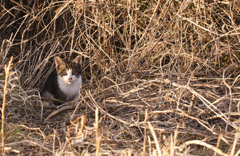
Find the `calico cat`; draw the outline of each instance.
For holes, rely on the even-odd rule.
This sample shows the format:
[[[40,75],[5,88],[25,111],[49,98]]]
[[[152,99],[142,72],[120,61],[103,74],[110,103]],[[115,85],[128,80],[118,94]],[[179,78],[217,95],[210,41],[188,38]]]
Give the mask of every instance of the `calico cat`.
[[[43,97],[56,99],[54,103],[57,105],[59,105],[65,102],[74,101],[78,99],[78,97],[79,91],[82,85],[81,66],[81,57],[77,56],[73,61],[65,62],[59,57],[55,57],[54,61],[55,63],[55,68],[49,76],[43,89]]]

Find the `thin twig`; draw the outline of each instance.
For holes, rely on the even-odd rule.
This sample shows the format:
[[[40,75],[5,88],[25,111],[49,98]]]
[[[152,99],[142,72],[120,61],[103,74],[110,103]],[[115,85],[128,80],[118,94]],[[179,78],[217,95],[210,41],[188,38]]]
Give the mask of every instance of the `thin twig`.
[[[70,110],[75,108],[76,107],[72,105],[68,105],[63,107],[62,107],[59,109],[58,109],[50,114],[45,120],[46,121],[53,117],[54,116],[60,113],[61,112],[65,111],[66,110]]]

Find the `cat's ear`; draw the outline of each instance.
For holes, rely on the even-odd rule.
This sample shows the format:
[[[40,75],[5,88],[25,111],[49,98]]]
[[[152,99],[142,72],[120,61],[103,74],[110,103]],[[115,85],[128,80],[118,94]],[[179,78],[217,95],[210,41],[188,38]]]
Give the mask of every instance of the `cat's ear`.
[[[59,57],[55,57],[55,63],[56,67],[60,67],[59,66],[64,64],[64,61]]]
[[[81,56],[77,56],[72,62],[77,64],[80,65],[82,64],[82,57]]]

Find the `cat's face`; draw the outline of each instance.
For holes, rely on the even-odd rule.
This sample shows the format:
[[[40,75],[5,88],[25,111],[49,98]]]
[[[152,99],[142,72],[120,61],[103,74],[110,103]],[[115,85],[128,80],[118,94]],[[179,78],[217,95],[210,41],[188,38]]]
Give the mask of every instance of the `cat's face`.
[[[77,56],[73,61],[69,62],[65,62],[59,57],[55,57],[55,61],[56,69],[58,77],[58,78],[62,79],[65,83],[70,84],[71,84],[77,80],[81,75],[81,57],[79,56]]]

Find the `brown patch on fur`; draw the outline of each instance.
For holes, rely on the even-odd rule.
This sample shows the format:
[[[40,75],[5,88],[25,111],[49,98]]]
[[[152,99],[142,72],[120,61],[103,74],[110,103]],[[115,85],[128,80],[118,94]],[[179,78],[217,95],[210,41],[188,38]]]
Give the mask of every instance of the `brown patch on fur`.
[[[65,62],[59,57],[55,57],[55,61],[56,69],[58,75],[62,75],[62,74],[66,73],[67,67]]]

